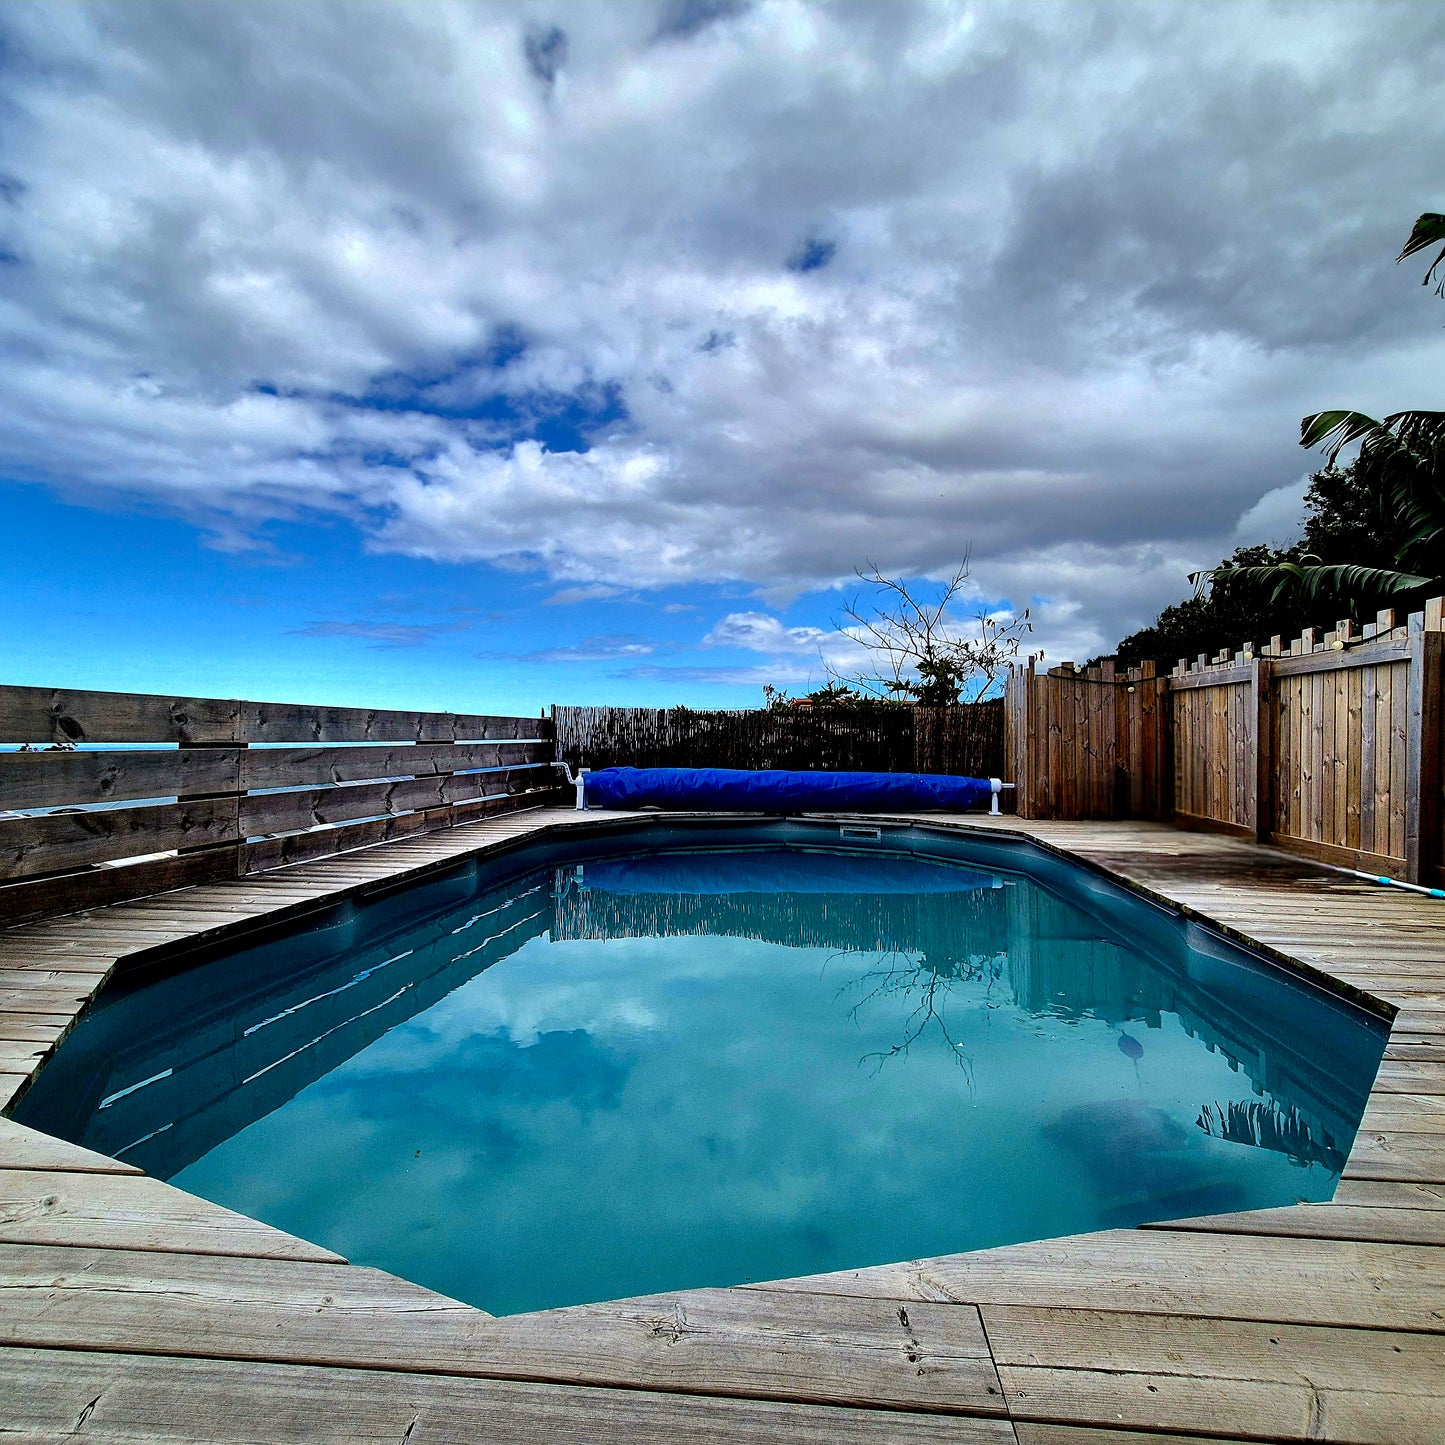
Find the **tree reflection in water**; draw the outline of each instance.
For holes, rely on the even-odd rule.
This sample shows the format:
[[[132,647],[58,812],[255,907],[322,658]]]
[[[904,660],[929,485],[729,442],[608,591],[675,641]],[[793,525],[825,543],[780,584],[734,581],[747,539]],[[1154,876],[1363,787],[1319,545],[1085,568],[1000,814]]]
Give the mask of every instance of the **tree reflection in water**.
[[[969,957],[948,956],[936,963],[927,957],[892,949],[880,954],[845,949],[830,956],[827,967],[844,960],[869,959],[872,965],[838,989],[838,996],[857,994],[848,1015],[858,1025],[865,1010],[885,1002],[906,1007],[902,1037],[889,1048],[867,1052],[860,1059],[860,1066],[872,1062],[875,1075],[892,1059],[908,1056],[913,1046],[930,1033],[941,1039],[955,1063],[964,1073],[971,1091],[974,1084],[973,1064],[964,1041],[957,1036],[948,1018],[948,1005],[956,983],[983,984],[982,1002],[986,1008],[1000,1005],[990,999],[1007,965],[1007,953]]]

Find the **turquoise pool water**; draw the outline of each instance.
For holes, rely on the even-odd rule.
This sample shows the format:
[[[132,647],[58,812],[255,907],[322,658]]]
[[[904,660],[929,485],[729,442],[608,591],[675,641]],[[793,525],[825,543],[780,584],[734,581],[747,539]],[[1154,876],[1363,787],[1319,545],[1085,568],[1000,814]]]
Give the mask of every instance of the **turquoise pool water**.
[[[837,825],[747,823],[704,829],[660,822],[476,865],[225,954],[130,975],[108,989],[15,1110],[22,1121],[133,1162],[198,1194],[496,1313],[837,1269],[1202,1213],[1330,1197],[1385,1044],[1384,1022],[1087,872],[1005,839],[960,840],[927,828],[845,837]]]

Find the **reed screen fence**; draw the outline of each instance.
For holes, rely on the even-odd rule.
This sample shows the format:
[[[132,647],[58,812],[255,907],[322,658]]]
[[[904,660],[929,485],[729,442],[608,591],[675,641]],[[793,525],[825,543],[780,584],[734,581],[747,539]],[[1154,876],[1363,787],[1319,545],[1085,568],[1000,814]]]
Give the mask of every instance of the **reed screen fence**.
[[[702,767],[935,773],[987,777],[1004,775],[1004,720],[1002,699],[949,708],[885,707],[790,709],[786,711],[557,707],[552,710],[559,756],[572,766]]]

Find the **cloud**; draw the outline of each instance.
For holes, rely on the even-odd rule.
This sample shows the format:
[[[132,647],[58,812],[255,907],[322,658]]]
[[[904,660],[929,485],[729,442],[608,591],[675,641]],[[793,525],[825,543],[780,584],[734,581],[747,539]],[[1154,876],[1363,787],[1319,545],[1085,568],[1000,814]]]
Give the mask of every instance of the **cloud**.
[[[568,606],[612,599],[622,595],[624,589],[604,584],[591,584],[564,588],[546,598],[543,605],[550,606]]]
[[[824,629],[808,626],[787,627],[777,617],[761,612],[749,611],[729,613],[717,622],[704,638],[702,645],[714,647],[732,647],[773,654],[817,654],[820,647],[830,636]]]
[[[1296,419],[1323,406],[1437,406],[1439,332],[1427,293],[1390,261],[1420,208],[1418,159],[1445,141],[1445,116],[1431,104],[1445,60],[1445,16],[1434,7],[1291,3],[1230,7],[889,5],[679,3],[565,7],[565,21],[539,4],[395,2],[358,22],[345,5],[10,4],[0,14],[7,111],[0,158],[0,469],[96,506],[138,498],[244,547],[276,519],[345,518],[378,550],[541,574],[569,592],[740,582],[769,602],[840,583],[865,559],[891,574],[946,574],[969,547],[981,592],[1039,606],[1048,649],[1101,650],[1183,591],[1185,572],[1218,559],[1245,525],[1269,527],[1301,468]]]
[[[1264,542],[1279,547],[1288,546],[1301,538],[1305,513],[1304,500],[1311,479],[1306,473],[1295,481],[1270,490],[1242,515],[1234,530],[1234,537],[1243,545]]]
[[[657,644],[634,636],[607,635],[590,637],[575,645],[559,646],[523,653],[487,653],[478,655],[491,659],[505,659],[513,661],[540,663],[590,662],[634,658],[651,655],[659,650]]]
[[[407,624],[390,622],[334,621],[316,622],[291,631],[290,635],[317,638],[350,637],[368,641],[374,649],[381,650],[422,647],[441,635],[465,630],[470,624],[464,620],[441,623]]]

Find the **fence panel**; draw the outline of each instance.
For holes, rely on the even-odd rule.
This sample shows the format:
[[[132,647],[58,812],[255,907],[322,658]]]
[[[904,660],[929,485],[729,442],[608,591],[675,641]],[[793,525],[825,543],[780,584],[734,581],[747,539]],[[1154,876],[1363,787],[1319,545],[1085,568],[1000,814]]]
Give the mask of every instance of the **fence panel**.
[[[1353,658],[1348,652],[1314,654],[1276,663],[1272,712],[1276,751],[1273,807],[1261,831],[1269,840],[1373,871],[1398,870],[1407,860],[1405,832],[1409,783],[1407,757],[1410,663],[1407,657]]]
[[[1255,827],[1252,739],[1251,682],[1247,669],[1231,668],[1226,677],[1174,680],[1170,701],[1173,734],[1174,812],[1184,821],[1198,821],[1253,835]]]
[[[28,750],[0,750],[0,923],[15,922],[273,867],[552,799],[556,794],[551,723],[545,719],[359,709],[0,686],[0,742]]]
[[[1110,663],[1083,672],[1066,663],[1040,674],[1031,663],[1012,672],[1005,692],[1006,750],[1017,784],[1017,807],[1021,816],[1038,819],[1161,817],[1168,813],[1172,791],[1167,680],[1155,677],[1151,665],[1118,675]]]

